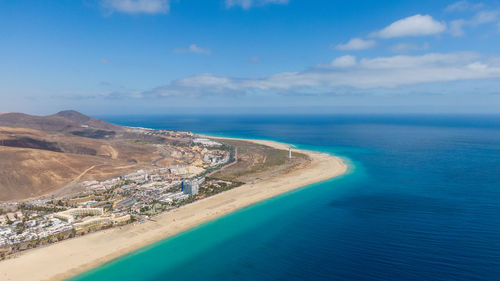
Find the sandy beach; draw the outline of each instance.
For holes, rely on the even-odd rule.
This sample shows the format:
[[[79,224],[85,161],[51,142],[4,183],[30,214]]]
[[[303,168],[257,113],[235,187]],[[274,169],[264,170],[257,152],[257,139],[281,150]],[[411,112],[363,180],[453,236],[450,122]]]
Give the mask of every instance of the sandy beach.
[[[164,214],[155,217],[156,222],[150,221],[140,224],[133,224],[101,231],[21,253],[17,257],[0,262],[0,280],[62,280],[80,273],[152,243],[173,235],[255,203],[300,187],[341,175],[346,171],[347,167],[339,158],[325,154],[309,151],[299,150],[299,152],[309,155],[312,160],[306,167],[292,171],[283,175],[274,176],[252,184],[246,184],[239,187],[190,204]],[[282,149],[289,149],[285,144],[270,141],[258,140],[245,140]]]

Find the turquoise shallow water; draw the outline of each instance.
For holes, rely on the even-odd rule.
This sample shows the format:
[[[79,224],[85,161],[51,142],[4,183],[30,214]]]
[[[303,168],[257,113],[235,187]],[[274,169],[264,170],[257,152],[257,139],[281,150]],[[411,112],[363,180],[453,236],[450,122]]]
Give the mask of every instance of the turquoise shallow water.
[[[500,270],[500,122],[498,117],[424,116],[373,116],[246,117],[203,116],[190,118],[169,116],[156,117],[124,116],[106,119],[119,124],[159,128],[183,129],[229,136],[271,139],[295,144],[302,148],[340,155],[351,161],[349,173],[339,178],[305,187],[254,205],[181,234],[149,246],[76,277],[71,280],[499,280]]]
[[[175,236],[141,249],[80,276],[72,280],[163,280],[161,276],[174,276],[167,279],[186,280],[199,279],[201,274],[205,275],[200,267],[201,260],[196,261],[197,271],[183,271],[182,277],[176,270],[187,265],[209,252],[209,256],[201,259],[211,264],[206,267],[213,271],[212,259],[217,255],[221,262],[226,260],[226,256],[232,256],[232,251],[236,251],[240,254],[249,253],[253,250],[247,242],[247,236],[250,232],[253,245],[269,243],[281,234],[285,227],[289,226],[298,218],[306,219],[307,213],[302,210],[303,204],[313,204],[323,196],[324,192],[331,192],[332,185],[337,186],[335,192],[342,193],[342,186],[353,180],[345,177],[351,177],[355,169],[354,163],[349,163],[349,171],[343,176],[320,183],[307,186],[253,205]],[[230,243],[238,243],[239,240],[243,243],[225,253],[220,251],[223,245]],[[230,279],[233,274],[229,270],[226,277],[221,277]],[[220,273],[225,271],[222,264]],[[289,213],[297,213],[290,218]],[[256,231],[259,235],[254,235]]]

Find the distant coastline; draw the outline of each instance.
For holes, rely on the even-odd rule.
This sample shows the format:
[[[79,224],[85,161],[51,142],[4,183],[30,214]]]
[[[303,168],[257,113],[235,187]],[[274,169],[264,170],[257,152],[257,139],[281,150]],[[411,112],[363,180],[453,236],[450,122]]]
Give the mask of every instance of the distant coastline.
[[[124,226],[94,233],[23,253],[15,258],[0,262],[0,278],[8,280],[62,280],[84,272],[114,259],[150,244],[182,232],[250,205],[298,188],[338,176],[346,172],[347,166],[340,158],[317,152],[305,150],[297,150],[311,157],[311,162],[305,167],[265,179],[258,183],[248,184],[184,206],[175,210],[161,215],[156,218],[156,222],[146,222],[142,224]],[[210,138],[229,139],[247,141],[285,150],[289,149],[287,145],[276,141],[215,137]],[[24,269],[30,268],[29,273]]]

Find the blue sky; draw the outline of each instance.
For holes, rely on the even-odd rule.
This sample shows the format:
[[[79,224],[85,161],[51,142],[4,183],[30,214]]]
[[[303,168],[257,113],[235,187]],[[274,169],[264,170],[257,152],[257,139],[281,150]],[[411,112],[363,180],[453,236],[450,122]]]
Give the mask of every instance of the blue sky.
[[[58,0],[44,1],[0,0],[0,112],[19,111],[45,115],[62,109],[76,109],[91,114],[238,113],[294,112],[301,113],[381,113],[414,112],[437,113],[500,113],[500,3],[496,1],[375,1],[235,0],[193,1],[185,0]]]

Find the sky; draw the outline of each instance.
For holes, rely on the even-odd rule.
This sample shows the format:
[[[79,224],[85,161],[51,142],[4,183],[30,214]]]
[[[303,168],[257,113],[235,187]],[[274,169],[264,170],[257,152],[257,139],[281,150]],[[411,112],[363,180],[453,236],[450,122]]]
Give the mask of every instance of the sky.
[[[50,114],[67,108],[98,115],[205,113],[209,114],[284,113],[298,114],[319,113],[460,113],[500,114],[500,1],[452,1],[420,0],[416,1],[372,0],[319,1],[315,0],[50,0],[42,1],[0,0],[0,112],[23,112],[35,114]]]

